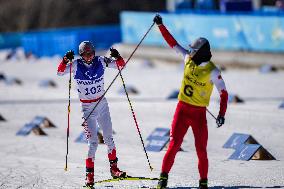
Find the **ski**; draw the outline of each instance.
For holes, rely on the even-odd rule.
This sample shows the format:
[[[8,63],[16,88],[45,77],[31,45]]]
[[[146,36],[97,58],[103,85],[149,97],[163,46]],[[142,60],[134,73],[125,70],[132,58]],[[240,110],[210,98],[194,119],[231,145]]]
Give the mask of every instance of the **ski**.
[[[131,180],[135,181],[133,180],[159,180],[159,178],[155,178],[143,177],[138,177],[126,176],[128,177],[116,178],[106,179],[104,180],[96,181],[95,184],[103,183],[112,182],[120,181],[125,180],[131,181]]]

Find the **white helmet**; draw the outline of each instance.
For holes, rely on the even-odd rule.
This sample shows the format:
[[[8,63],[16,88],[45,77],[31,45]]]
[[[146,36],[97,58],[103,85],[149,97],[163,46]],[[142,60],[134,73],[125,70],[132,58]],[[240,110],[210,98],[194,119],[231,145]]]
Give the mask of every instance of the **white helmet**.
[[[89,53],[93,52],[95,55],[95,49],[93,45],[90,41],[84,41],[80,43],[79,48],[79,55],[82,56],[84,52],[85,53]]]

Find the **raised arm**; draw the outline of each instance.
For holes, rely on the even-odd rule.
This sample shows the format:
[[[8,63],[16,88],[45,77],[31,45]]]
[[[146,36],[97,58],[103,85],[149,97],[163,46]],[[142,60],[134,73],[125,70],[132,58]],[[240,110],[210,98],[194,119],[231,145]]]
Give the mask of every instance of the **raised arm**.
[[[161,16],[157,14],[154,18],[154,20],[153,20],[158,26],[161,33],[163,37],[170,47],[176,50],[176,52],[178,52],[182,54],[184,58],[188,53],[189,52],[180,45],[178,43],[175,39],[171,34],[163,23],[162,18]]]
[[[107,67],[114,68],[119,69],[117,68],[122,69],[125,65],[126,64],[123,58],[122,58],[117,50],[113,48],[110,48],[111,53],[110,54],[112,58],[110,58],[104,57],[103,63],[104,62],[106,66]]]
[[[217,68],[213,70],[211,74],[211,81],[213,82],[217,89],[219,93],[220,97],[220,107],[218,116],[216,121],[219,127],[223,125],[225,121],[225,115],[227,108],[228,97],[228,93],[226,89],[225,83],[218,68]]]
[[[64,56],[58,67],[57,71],[57,75],[61,76],[66,74],[69,73],[70,64],[67,63],[70,62],[74,59],[74,51],[71,50],[67,52]]]

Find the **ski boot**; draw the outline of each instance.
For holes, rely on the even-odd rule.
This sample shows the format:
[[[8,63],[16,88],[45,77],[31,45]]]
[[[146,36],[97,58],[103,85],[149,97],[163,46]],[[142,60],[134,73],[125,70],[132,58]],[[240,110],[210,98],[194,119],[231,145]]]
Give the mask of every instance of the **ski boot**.
[[[121,171],[117,166],[117,162],[118,160],[117,158],[113,160],[109,160],[110,164],[110,171],[111,175],[114,179],[117,178],[125,178],[127,176],[126,172]]]
[[[197,189],[208,189],[208,180],[206,179],[200,179],[199,182],[199,188]]]
[[[90,173],[86,173],[85,186],[85,188],[90,189],[94,188],[94,173],[92,172],[88,172]]]
[[[168,180],[168,173],[161,172],[163,173],[160,174],[159,183],[158,181],[157,189],[166,189]]]
[[[85,188],[91,189],[94,188],[94,164],[92,160],[92,158],[88,158],[87,160],[86,158],[86,175],[85,184]]]

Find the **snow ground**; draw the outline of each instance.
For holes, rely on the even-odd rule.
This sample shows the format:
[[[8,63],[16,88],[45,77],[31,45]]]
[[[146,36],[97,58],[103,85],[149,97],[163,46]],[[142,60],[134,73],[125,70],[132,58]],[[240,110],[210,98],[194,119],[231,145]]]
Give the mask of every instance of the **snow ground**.
[[[85,169],[84,161],[88,145],[74,142],[82,131],[80,104],[73,84],[71,94],[71,123],[69,143],[68,170],[64,172],[66,147],[67,108],[68,100],[68,77],[56,77],[56,69],[59,58],[44,58],[30,62],[25,60],[17,61],[0,61],[0,73],[22,80],[23,85],[7,85],[0,80],[0,113],[8,122],[0,122],[0,188],[24,189],[37,188],[49,189],[60,188],[68,189],[83,188]],[[284,109],[277,108],[284,100],[284,89],[283,85],[284,71],[274,73],[262,74],[257,70],[245,70],[229,69],[222,74],[230,94],[236,94],[246,101],[242,104],[229,104],[226,116],[226,122],[224,126],[217,129],[213,118],[208,113],[207,117],[209,132],[208,150],[209,160],[209,187],[214,188],[284,188],[284,145],[283,141],[284,133]],[[126,69],[122,72],[127,85],[133,85],[140,93],[136,95],[130,95],[145,145],[147,144],[146,137],[157,127],[170,127],[177,100],[165,100],[172,91],[179,88],[182,77],[182,70],[180,65],[156,63],[154,68],[146,67],[142,60],[131,60]],[[129,175],[137,176],[158,177],[165,150],[159,153],[153,152],[148,152],[150,162],[154,169],[150,171],[125,95],[116,92],[121,88],[121,82],[119,77],[106,96],[109,103],[118,154],[120,169],[127,171]],[[198,184],[197,160],[193,143],[193,136],[190,129],[182,146],[185,151],[179,152],[169,178],[169,189],[175,189],[197,188]],[[265,161],[255,160],[247,161],[227,160],[234,150],[221,148],[231,135],[236,132],[250,134],[272,154],[278,160],[272,161]],[[32,133],[26,137],[16,136],[16,132],[26,123],[30,122],[37,115],[44,116],[51,120],[57,127],[43,129],[49,136],[37,136]],[[95,162],[95,181],[110,178],[105,145],[100,145],[97,152],[97,158]],[[124,181],[97,185],[96,188],[129,189],[152,187],[156,185],[157,181]],[[208,108],[215,116],[218,111],[218,94],[214,88],[210,106]],[[39,87],[39,82],[46,79],[51,79],[57,83],[57,88]],[[118,71],[110,69],[106,71],[105,87],[107,87]]]

